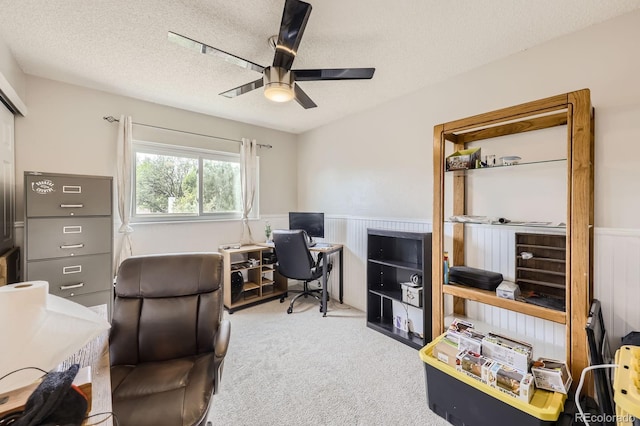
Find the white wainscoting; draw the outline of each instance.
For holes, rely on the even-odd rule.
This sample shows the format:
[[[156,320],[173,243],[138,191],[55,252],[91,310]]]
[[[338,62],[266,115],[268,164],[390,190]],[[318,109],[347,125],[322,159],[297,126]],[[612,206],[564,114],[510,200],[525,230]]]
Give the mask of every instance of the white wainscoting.
[[[600,229],[595,231],[594,297],[600,300],[612,348],[619,347],[620,338],[631,331],[640,329],[640,230]],[[344,244],[344,302],[361,310],[366,310],[366,282],[367,228],[421,232],[431,232],[432,224],[426,221],[407,219],[384,219],[326,215],[325,220],[325,240]],[[467,225],[466,238],[467,244],[466,255],[467,265],[500,272],[507,279],[513,280],[515,273],[515,255],[514,236],[516,232],[540,232],[537,228],[504,227],[481,225]],[[468,316],[503,329],[512,331],[536,340],[552,341],[554,345],[565,346],[564,326],[519,313],[475,303],[468,303]],[[334,298],[338,293],[338,273],[332,273],[330,289]],[[445,240],[451,237],[451,228],[445,225]],[[548,233],[564,233],[563,230],[544,230]]]
[[[595,228],[594,259],[594,297],[601,301],[604,319],[610,343],[614,349],[620,346],[620,338],[632,331],[640,331],[640,230],[600,228]]]
[[[640,229],[626,229],[596,228],[594,234],[594,297],[601,301],[605,323],[612,349],[619,347],[621,337],[632,331],[640,331]],[[408,219],[384,219],[325,215],[325,241],[344,243],[344,303],[366,312],[366,282],[367,228],[386,229],[419,232],[431,232],[431,222]],[[514,234],[518,231],[536,231],[530,228],[504,228],[480,225],[468,225],[467,235],[468,247],[466,255],[468,265],[500,272],[508,279],[513,279],[515,268]],[[560,325],[521,314],[480,304],[469,303],[468,315],[496,326],[541,340],[553,339],[554,344],[564,344],[564,329]],[[338,299],[338,274],[335,268],[330,278],[330,289],[332,298]],[[286,227],[287,215],[269,215],[269,219],[274,227]],[[16,222],[16,245],[22,245],[23,235],[23,222]],[[451,229],[445,226],[445,240],[451,236]]]

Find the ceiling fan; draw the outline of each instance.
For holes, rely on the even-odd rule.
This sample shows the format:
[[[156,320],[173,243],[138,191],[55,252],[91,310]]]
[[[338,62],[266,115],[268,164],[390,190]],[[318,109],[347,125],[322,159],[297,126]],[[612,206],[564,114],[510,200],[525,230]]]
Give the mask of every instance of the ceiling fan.
[[[286,0],[279,33],[275,42],[275,54],[272,66],[265,67],[176,33],[168,31],[168,40],[201,53],[216,56],[226,61],[263,74],[262,78],[219,94],[231,98],[241,95],[264,86],[265,97],[276,102],[285,102],[295,99],[304,109],[313,108],[317,106],[303,90],[295,83],[302,81],[372,79],[375,68],[315,69],[295,70],[291,69],[312,8],[310,4],[299,0]]]

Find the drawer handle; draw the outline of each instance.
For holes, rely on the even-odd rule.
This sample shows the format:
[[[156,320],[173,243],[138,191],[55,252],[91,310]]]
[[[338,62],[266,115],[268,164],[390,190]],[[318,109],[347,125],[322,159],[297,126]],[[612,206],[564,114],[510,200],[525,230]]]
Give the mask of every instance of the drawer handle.
[[[63,208],[82,208],[84,207],[83,204],[60,204],[60,207]]]
[[[63,188],[63,193],[80,193],[82,192],[81,188],[83,187],[79,186],[74,186],[64,185]]]
[[[60,290],[67,290],[71,289],[80,288],[84,286],[84,283],[82,282],[80,283],[79,283],[71,285],[64,285],[60,286]]]
[[[63,267],[63,274],[71,274],[78,273],[82,272],[82,265],[72,265],[74,266],[69,266]]]
[[[84,247],[84,243],[82,243],[78,244],[62,245],[61,244],[60,249],[67,249],[82,248]]]
[[[82,233],[82,226],[64,226],[63,229],[63,233],[65,234],[78,233]]]

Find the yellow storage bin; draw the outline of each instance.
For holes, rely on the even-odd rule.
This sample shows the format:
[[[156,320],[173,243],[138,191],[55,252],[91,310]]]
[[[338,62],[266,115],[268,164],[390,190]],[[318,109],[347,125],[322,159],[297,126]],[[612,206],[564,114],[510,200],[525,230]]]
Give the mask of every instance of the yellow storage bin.
[[[433,349],[440,339],[444,337],[444,334],[435,339],[420,350],[419,356],[425,364],[425,375],[429,408],[437,414],[453,424],[493,425],[500,424],[511,424],[520,426],[533,425],[554,425],[563,411],[566,395],[559,393],[536,389],[530,403],[520,400],[464,374],[453,367],[439,360],[433,356]]]
[[[616,414],[618,426],[635,426],[640,425],[640,347],[636,346],[622,346],[616,353],[615,362],[618,366],[615,371],[614,380],[614,399],[616,406]]]

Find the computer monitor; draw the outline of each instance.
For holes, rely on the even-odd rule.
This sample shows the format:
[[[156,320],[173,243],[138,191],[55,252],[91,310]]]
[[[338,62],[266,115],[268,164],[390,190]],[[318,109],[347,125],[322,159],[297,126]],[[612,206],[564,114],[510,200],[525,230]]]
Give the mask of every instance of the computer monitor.
[[[294,230],[304,230],[310,238],[324,238],[324,213],[312,212],[289,212],[289,229]]]

